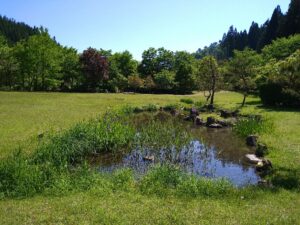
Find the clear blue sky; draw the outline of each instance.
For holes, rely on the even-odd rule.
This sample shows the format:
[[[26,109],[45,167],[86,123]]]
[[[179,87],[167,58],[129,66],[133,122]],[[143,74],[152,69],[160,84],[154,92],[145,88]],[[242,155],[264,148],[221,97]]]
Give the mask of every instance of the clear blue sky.
[[[222,38],[223,33],[227,31],[230,25],[236,26],[238,30],[248,29],[253,20],[261,24],[270,17],[275,7],[279,4],[283,12],[287,11],[289,0],[104,0],[0,0],[0,14],[5,15],[33,26],[43,26],[48,28],[51,35],[55,37],[61,44],[74,47],[81,51],[89,46],[117,51],[129,50],[139,60],[143,51],[150,47],[164,47],[171,50],[186,50],[192,52]]]

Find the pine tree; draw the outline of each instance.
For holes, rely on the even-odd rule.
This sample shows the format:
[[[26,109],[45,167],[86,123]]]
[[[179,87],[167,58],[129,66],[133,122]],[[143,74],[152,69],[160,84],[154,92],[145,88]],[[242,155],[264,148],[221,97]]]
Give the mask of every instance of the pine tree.
[[[300,33],[300,0],[291,0],[288,11],[285,17],[285,22],[284,22],[282,27],[281,28],[282,32],[282,36],[287,37],[287,36],[295,34]]]
[[[248,37],[248,45],[251,49],[256,50],[257,48],[258,42],[261,37],[261,30],[258,24],[254,22],[252,22],[252,23],[249,30]]]

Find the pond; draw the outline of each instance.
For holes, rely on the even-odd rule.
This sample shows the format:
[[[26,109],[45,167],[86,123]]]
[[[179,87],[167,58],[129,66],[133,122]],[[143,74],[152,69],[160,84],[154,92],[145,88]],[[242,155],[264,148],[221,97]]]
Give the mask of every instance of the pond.
[[[176,165],[186,172],[201,177],[205,177],[215,179],[220,178],[224,178],[229,180],[236,186],[240,187],[248,185],[255,185],[262,179],[256,172],[255,166],[247,162],[245,155],[255,151],[246,145],[244,140],[236,136],[233,132],[231,128],[216,129],[203,127],[198,127],[188,124],[188,128],[193,135],[192,141],[188,144],[178,150],[173,147],[157,149],[145,149],[135,148],[125,152],[116,154],[110,153],[100,155],[92,158],[92,164],[96,165],[103,172],[111,172],[117,169],[124,168],[131,168],[138,176],[144,174],[152,167],[156,165],[168,163]]]

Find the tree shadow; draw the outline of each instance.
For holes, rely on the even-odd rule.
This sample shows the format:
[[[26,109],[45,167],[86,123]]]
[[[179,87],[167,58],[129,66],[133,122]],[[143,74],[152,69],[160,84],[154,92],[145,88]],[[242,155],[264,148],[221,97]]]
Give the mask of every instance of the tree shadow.
[[[277,167],[276,170],[271,177],[271,181],[275,188],[283,188],[289,190],[294,190],[299,192],[300,190],[300,169],[293,169],[281,167]]]
[[[263,105],[260,105],[256,106],[257,108],[267,110],[265,111],[272,112],[270,111],[275,112],[300,112],[300,109],[298,108],[282,107],[267,106]]]

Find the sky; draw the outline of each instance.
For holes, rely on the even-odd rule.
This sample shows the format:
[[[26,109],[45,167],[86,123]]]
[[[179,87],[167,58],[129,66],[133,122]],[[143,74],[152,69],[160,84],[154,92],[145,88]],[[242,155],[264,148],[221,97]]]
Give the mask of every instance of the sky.
[[[76,48],[80,52],[89,47],[108,49],[118,52],[126,50],[130,51],[137,60],[141,59],[142,52],[150,47],[162,47],[175,51],[184,50],[192,52],[221,39],[224,33],[228,31],[229,26],[233,25],[239,30],[249,29],[252,21],[262,24],[270,17],[275,7],[279,4],[284,13],[288,10],[289,0],[105,0],[0,0],[0,14],[28,24],[32,26],[41,26],[47,27],[51,36],[55,36],[57,41],[63,45]]]

